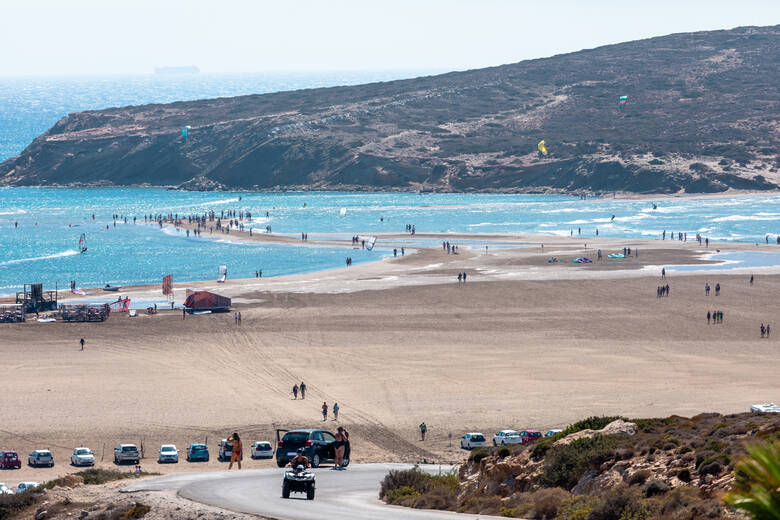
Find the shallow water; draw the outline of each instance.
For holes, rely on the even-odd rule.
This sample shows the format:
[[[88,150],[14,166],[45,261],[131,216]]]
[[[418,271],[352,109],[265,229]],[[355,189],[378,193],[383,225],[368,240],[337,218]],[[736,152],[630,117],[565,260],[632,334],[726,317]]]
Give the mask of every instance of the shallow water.
[[[780,195],[766,195],[697,199],[658,199],[656,211],[649,200],[579,199],[573,196],[554,195],[366,193],[275,193],[183,192],[154,188],[0,188],[0,294],[11,294],[25,283],[41,281],[48,287],[66,287],[73,278],[79,286],[91,286],[159,283],[163,275],[174,274],[174,281],[215,280],[219,265],[227,265],[230,278],[251,278],[258,269],[271,276],[340,267],[350,255],[356,263],[377,259],[388,253],[379,239],[375,251],[342,248],[230,242],[217,235],[194,238],[170,229],[162,230],[152,225],[132,224],[132,216],[173,212],[181,215],[231,209],[252,211],[254,230],[272,226],[273,232],[299,236],[301,232],[310,233],[310,239],[327,232],[346,238],[354,234],[403,233],[407,224],[414,224],[417,233],[531,233],[564,236],[593,236],[597,228],[601,237],[661,238],[661,230],[687,232],[691,241],[697,231],[713,240],[763,243],[766,235],[780,232]],[[419,242],[410,238],[402,243],[437,247],[441,241],[422,238]],[[89,250],[82,256],[78,251],[78,237],[83,232],[87,237]],[[460,244],[480,248],[487,240],[460,240]],[[112,223],[111,214],[130,216],[130,223]]]
[[[745,251],[731,251],[706,255],[706,259],[719,262],[715,264],[675,265],[666,267],[666,271],[696,271],[727,270],[741,268],[748,268],[771,267],[780,265],[780,252],[774,253],[755,252]]]

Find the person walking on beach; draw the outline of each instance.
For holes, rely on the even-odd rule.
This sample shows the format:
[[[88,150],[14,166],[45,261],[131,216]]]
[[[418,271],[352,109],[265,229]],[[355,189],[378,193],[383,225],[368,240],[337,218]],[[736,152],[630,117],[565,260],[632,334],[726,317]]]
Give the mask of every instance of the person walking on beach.
[[[710,324],[711,316],[711,315],[710,311],[708,311],[706,316],[707,318],[707,323]]]
[[[768,323],[766,326],[766,338],[769,338],[770,336],[770,326]]]
[[[322,410],[323,421],[326,421],[327,419],[328,407],[325,401],[324,403],[323,401]]]
[[[708,282],[706,283],[705,284],[705,296],[709,296],[710,290],[710,286]]]
[[[85,340],[83,337],[80,339],[80,343],[81,349],[79,350],[83,351],[84,350]]]
[[[459,272],[457,276],[458,278],[458,279],[459,284],[462,280],[462,273]]]
[[[242,320],[242,315],[240,311],[238,313],[238,323],[241,324]]]
[[[665,268],[662,268],[661,275],[662,279],[665,279],[666,277],[666,275]]]
[[[340,408],[338,404],[339,403],[334,403],[332,410],[333,412],[335,422],[336,421],[338,421],[338,416]]]
[[[292,391],[294,398],[294,400],[297,400],[297,397],[299,388],[297,384],[294,384]]]
[[[715,296],[719,296],[720,288],[720,284],[718,283],[716,283],[715,290]]]
[[[303,381],[299,386],[302,400],[303,399],[305,399],[306,387],[305,383]]]
[[[750,286],[753,286],[754,281],[754,277],[752,273],[750,276],[750,278],[749,282]]]
[[[760,337],[763,338],[765,337],[765,327],[763,323],[760,326]]]
[[[182,320],[185,320],[186,318],[186,310],[184,307],[182,310]]]
[[[427,425],[423,421],[419,426],[419,428],[421,436],[421,441],[424,441],[425,439],[425,435],[427,431]]]
[[[232,445],[231,459],[228,470],[232,470],[233,464],[237,462],[238,469],[241,470],[242,466],[241,464],[243,456],[243,447],[238,433],[234,432],[228,440]]]

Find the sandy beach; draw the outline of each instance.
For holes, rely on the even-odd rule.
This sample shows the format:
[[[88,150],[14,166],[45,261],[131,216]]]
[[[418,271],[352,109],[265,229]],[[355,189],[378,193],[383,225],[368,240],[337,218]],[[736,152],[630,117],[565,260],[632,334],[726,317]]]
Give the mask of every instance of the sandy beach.
[[[133,318],[115,314],[105,323],[0,324],[0,347],[5,363],[0,392],[6,404],[0,423],[0,449],[17,449],[24,458],[31,449],[51,447],[57,461],[55,468],[2,472],[0,479],[10,485],[24,479],[44,480],[74,470],[66,464],[73,446],[87,445],[95,451],[102,466],[112,466],[112,449],[118,442],[144,443],[144,469],[158,472],[189,471],[224,466],[216,460],[216,442],[237,430],[247,442],[275,439],[275,428],[346,426],[353,436],[353,461],[460,461],[467,455],[456,447],[463,432],[476,430],[491,436],[498,428],[556,428],[586,416],[605,414],[635,417],[743,412],[754,402],[780,401],[780,353],[775,338],[759,338],[760,323],[777,323],[778,268],[668,274],[670,297],[656,297],[661,265],[707,263],[703,255],[716,249],[774,251],[777,247],[746,244],[711,244],[709,250],[692,242],[499,235],[417,235],[435,240],[491,240],[489,247],[461,247],[459,255],[448,254],[440,248],[407,248],[403,257],[392,258],[392,245],[408,235],[393,235],[377,240],[388,253],[382,261],[313,273],[270,278],[175,284],[176,301],[182,301],[186,287],[210,288],[232,297],[235,310],[242,312],[242,325],[234,324],[233,314],[186,316],[175,310]],[[207,441],[213,454],[211,463],[158,466],[155,454],[161,443],[175,442],[182,452],[190,442]],[[137,299],[159,294],[159,286],[123,288],[121,294]],[[321,421],[321,402],[341,406],[339,421]],[[602,248],[605,260],[584,266],[570,262],[575,256],[594,256]],[[291,387],[304,380],[309,388],[306,400],[292,400]],[[607,261],[606,253],[639,248],[639,256]],[[723,324],[707,324],[706,312],[723,311]],[[420,443],[416,427],[423,420],[429,427],[428,439]],[[703,294],[705,282],[723,287],[719,296]],[[269,466],[271,461],[245,461],[248,467]],[[523,247],[496,247],[500,241],[522,243]],[[458,272],[467,272],[467,283],[457,283]],[[273,236],[254,234],[252,239],[274,240]],[[85,351],[78,350],[80,337],[87,339]],[[757,276],[753,286],[748,285],[749,270]]]

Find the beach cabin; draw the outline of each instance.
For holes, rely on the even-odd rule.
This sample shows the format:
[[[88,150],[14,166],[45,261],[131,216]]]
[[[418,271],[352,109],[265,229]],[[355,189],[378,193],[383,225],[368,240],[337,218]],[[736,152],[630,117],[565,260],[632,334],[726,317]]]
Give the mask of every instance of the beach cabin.
[[[185,308],[189,313],[208,312],[229,312],[231,304],[231,299],[206,290],[197,290],[187,289],[186,295],[186,299],[184,303]]]

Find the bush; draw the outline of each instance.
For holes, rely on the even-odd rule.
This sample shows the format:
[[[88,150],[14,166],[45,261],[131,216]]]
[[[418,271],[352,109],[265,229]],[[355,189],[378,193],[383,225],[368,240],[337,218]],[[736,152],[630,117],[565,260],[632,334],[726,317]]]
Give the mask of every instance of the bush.
[[[560,488],[552,488],[550,489],[541,489],[535,492],[531,495],[530,499],[533,504],[533,519],[551,520],[557,518],[561,506],[563,501],[570,497],[570,493]]]
[[[579,495],[563,500],[559,509],[559,513],[558,520],[586,520],[591,511],[600,503],[600,498],[584,495]]]
[[[17,515],[22,511],[37,503],[41,496],[42,496],[39,490],[32,490],[12,495],[0,495],[0,520],[5,520],[13,517]]]
[[[442,487],[436,487],[416,499],[412,505],[412,507],[419,509],[451,510],[455,510],[457,505],[457,496],[455,491]]]
[[[477,449],[477,450],[472,451],[470,455],[469,456],[469,460],[475,462],[473,463],[478,463],[489,455],[489,453],[485,450],[481,449]]]
[[[552,446],[553,442],[551,439],[546,438],[535,442],[532,447],[530,452],[530,456],[532,460],[537,461],[541,460],[545,456],[547,452]]]
[[[649,510],[644,504],[638,491],[634,488],[618,487],[609,492],[603,497],[601,502],[597,504],[586,518],[589,520],[645,520],[649,515]]]
[[[647,481],[643,487],[642,490],[646,497],[651,497],[665,494],[670,490],[670,486],[664,482],[658,479],[653,478]]]
[[[379,498],[386,501],[385,498],[391,491],[398,490],[402,488],[409,488],[417,491],[418,495],[427,490],[429,484],[423,473],[416,465],[414,468],[406,470],[391,470],[384,478],[381,483],[380,488]]]
[[[710,474],[715,476],[720,474],[723,470],[722,466],[718,461],[714,461],[703,465],[699,468],[699,472],[702,476]]]
[[[135,473],[125,472],[95,468],[81,471],[74,473],[75,476],[81,477],[86,485],[98,485],[113,481],[132,478],[136,478],[148,476],[157,474],[147,472]]]
[[[630,486],[637,485],[643,485],[652,474],[652,472],[648,470],[644,469],[645,470],[639,470],[635,472],[628,478],[627,482]]]
[[[541,482],[545,487],[560,487],[570,490],[587,470],[593,468],[598,468],[601,464],[614,457],[616,443],[614,439],[601,435],[588,438],[578,439],[567,445],[553,447],[548,453],[543,464],[543,472]]]
[[[561,438],[573,433],[587,429],[596,430],[602,429],[612,422],[619,419],[626,420],[624,417],[618,416],[592,416],[582,420],[578,421],[565,428],[562,433],[558,434],[561,437],[555,436],[554,438]]]
[[[388,490],[382,498],[387,503],[394,505],[407,505],[405,502],[409,499],[413,499],[421,496],[421,494],[415,487],[405,485],[397,488]]]
[[[136,519],[141,518],[147,514],[151,509],[149,506],[139,503],[135,503],[124,515],[124,519]]]
[[[677,473],[677,478],[683,482],[687,483],[691,481],[692,479],[689,469],[686,468],[681,470]]]
[[[503,458],[508,456],[512,453],[511,452],[510,448],[507,446],[503,446],[498,449],[497,453],[498,457]]]

